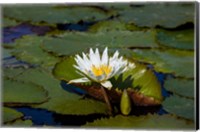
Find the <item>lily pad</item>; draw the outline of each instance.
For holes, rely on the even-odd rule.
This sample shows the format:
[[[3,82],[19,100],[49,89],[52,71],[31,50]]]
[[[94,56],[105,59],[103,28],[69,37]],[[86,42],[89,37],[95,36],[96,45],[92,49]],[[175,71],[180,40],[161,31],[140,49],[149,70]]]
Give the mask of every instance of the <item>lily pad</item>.
[[[61,88],[60,83],[60,81],[56,79],[49,73],[43,70],[43,69],[38,68],[36,69],[31,69],[27,70],[15,78],[18,80],[22,80],[27,83],[32,83],[43,86],[48,92],[49,100],[46,102],[42,104],[38,105],[33,105],[32,107],[39,108],[48,109],[46,110],[57,112],[55,113],[65,114],[84,115],[96,113],[100,113],[107,114],[107,108],[106,104],[99,101],[97,101],[93,99],[83,98],[82,96],[71,93],[68,92]],[[20,95],[15,95],[18,96]]]
[[[42,103],[47,100],[48,95],[47,94],[46,90],[45,90],[40,86],[30,83],[25,83],[18,81],[11,80],[5,79],[3,81],[3,102],[8,105],[22,105],[35,104]]]
[[[5,123],[13,121],[22,117],[23,117],[23,114],[22,113],[15,110],[11,108],[5,107],[4,106],[2,110],[3,120],[4,124]]]
[[[174,114],[178,116],[183,117],[187,119],[194,120],[195,117],[194,112],[195,111],[194,106],[195,104],[193,99],[190,99],[178,96],[176,95],[172,95],[174,96],[171,96],[165,100],[162,104],[164,109],[168,112]]]
[[[3,76],[9,78],[14,78],[23,72],[24,72],[24,68],[3,68]]]
[[[171,79],[167,79],[164,84],[164,87],[168,90],[176,94],[187,97],[192,98],[194,98],[194,88],[195,90],[194,84],[194,80],[189,80],[181,79],[169,78]]]
[[[184,120],[178,119],[174,116],[168,115],[159,115],[153,114],[155,115],[147,114],[149,115],[135,116],[126,116],[118,115],[114,117],[106,118],[99,119],[93,122],[87,124],[83,126],[84,128],[93,127],[98,128],[96,127],[103,128],[126,128],[143,129],[161,129],[170,130],[174,129],[179,130],[187,129],[194,130],[195,128],[194,124],[192,123],[188,123]]]
[[[194,30],[190,29],[186,30],[182,30],[172,31],[168,31],[162,30],[158,31],[157,38],[158,42],[162,45],[169,47],[180,49],[193,50],[194,48]]]
[[[137,47],[158,47],[154,39],[156,34],[155,35],[155,31],[151,30],[147,30],[149,31],[137,31],[133,32],[127,31],[112,31],[104,33],[105,32],[99,32],[94,34],[90,33],[77,33],[79,32],[68,33],[58,36],[60,38],[52,38],[45,40],[43,46],[42,44],[43,49],[49,52],[52,52],[58,55],[72,55],[82,52],[80,51],[85,51],[90,48],[95,47],[107,47],[105,46],[118,48]]]
[[[114,86],[116,84],[115,88],[116,87],[120,89],[124,89],[128,88],[132,89],[137,92],[142,94],[144,96],[150,97],[154,100],[161,102],[163,97],[162,96],[161,89],[161,85],[156,77],[154,73],[151,69],[147,69],[147,66],[143,64],[137,63],[135,63],[136,68],[127,71],[123,73],[123,74],[116,78],[115,82],[113,82]],[[132,96],[133,100],[135,100],[135,96]],[[121,85],[120,83],[121,81]],[[117,84],[118,83],[120,84]]]
[[[44,40],[45,42],[45,37],[40,37],[32,35],[33,36],[25,36],[22,38],[15,41],[15,47],[13,52],[11,53],[17,58],[24,61],[28,62],[32,64],[37,64],[41,65],[45,67],[49,67],[54,65],[58,60],[59,59],[55,57],[50,54],[43,51],[40,46],[43,42]]]
[[[15,26],[19,24],[19,22],[15,21],[15,20],[4,17],[2,20],[3,20],[2,25],[3,23],[3,27],[8,27]]]
[[[39,5],[35,6],[29,5],[17,5],[19,6],[13,5],[5,5],[7,6],[3,6],[3,15],[10,18],[14,18],[18,20],[24,21],[41,22],[46,22],[51,24],[60,23],[76,23],[80,21],[86,21],[88,22],[102,20],[107,18],[111,16],[112,14],[109,13],[97,8],[85,6],[64,6],[46,5]]]
[[[125,10],[119,10],[119,19],[126,22],[130,23],[134,23],[139,26],[144,27],[152,27],[161,26],[167,28],[174,28],[180,25],[184,24],[188,22],[192,22],[193,24],[194,20],[195,4],[195,3],[170,3],[153,3],[149,4],[143,4],[145,5],[139,8],[128,8]]]
[[[109,20],[111,21],[101,21],[91,26],[89,29],[90,32],[101,32],[116,31],[123,31],[127,30],[127,24],[119,21]]]
[[[31,127],[33,124],[34,123],[30,120],[25,120],[19,119],[13,122],[11,122],[4,124],[6,127]]]
[[[156,71],[167,73],[172,73],[176,76],[179,76],[189,78],[194,78],[194,53],[193,51],[189,51],[173,50],[172,49],[168,50],[159,50],[151,49],[153,50],[147,49],[149,50],[143,49],[136,49],[132,50],[132,59],[138,60],[144,62],[150,63],[154,66]]]
[[[130,88],[129,94],[131,94],[132,98],[132,99],[136,104],[141,105],[151,105],[160,104],[162,100],[161,88],[160,84],[152,71],[145,68],[147,67],[143,64],[135,63],[136,64],[136,68],[132,70],[126,72],[122,75],[114,77],[116,78],[111,79],[112,85],[113,83],[113,88],[118,89],[117,92],[120,88],[121,90]],[[54,70],[53,68],[53,73],[55,77],[61,80],[65,80],[67,82],[70,80],[79,78],[81,77],[80,75],[76,73],[76,70],[73,66],[74,63],[75,65],[75,61],[73,57],[69,57],[56,64]],[[104,99],[101,97],[103,97],[102,93],[97,88],[89,86],[82,86],[80,84],[80,88],[82,88],[86,90],[90,93],[92,93],[90,95],[99,99]],[[111,90],[109,95],[114,96],[112,100],[115,100],[117,103],[119,99],[120,100],[121,93],[116,92],[115,90]],[[141,101],[147,101],[142,97],[147,97],[151,98],[151,101],[145,103]],[[138,94],[139,93],[143,95],[136,96],[135,90]],[[141,98],[138,100],[136,99]]]

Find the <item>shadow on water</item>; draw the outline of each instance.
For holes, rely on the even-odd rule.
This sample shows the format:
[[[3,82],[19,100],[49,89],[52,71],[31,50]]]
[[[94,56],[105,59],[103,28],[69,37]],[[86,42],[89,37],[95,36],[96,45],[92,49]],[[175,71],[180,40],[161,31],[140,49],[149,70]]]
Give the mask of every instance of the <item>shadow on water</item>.
[[[97,119],[99,119],[103,117],[109,117],[107,116],[102,114],[98,114],[82,115],[68,115],[56,114],[58,113],[48,111],[44,109],[33,108],[27,107],[12,107],[18,111],[23,113],[24,115],[24,120],[31,119],[33,123],[33,126],[41,126],[45,125],[50,126],[69,126],[76,126],[78,127],[87,123],[87,122],[91,122]]]

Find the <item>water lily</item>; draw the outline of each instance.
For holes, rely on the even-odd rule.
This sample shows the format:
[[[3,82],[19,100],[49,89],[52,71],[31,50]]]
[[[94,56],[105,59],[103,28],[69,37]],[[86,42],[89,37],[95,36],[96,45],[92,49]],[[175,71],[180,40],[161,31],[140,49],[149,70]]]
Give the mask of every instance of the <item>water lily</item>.
[[[90,48],[89,54],[82,53],[82,57],[78,55],[75,56],[76,65],[73,66],[77,69],[77,71],[78,73],[83,76],[83,78],[75,79],[68,82],[71,83],[80,83],[93,81],[99,83],[106,88],[111,89],[112,87],[112,85],[109,79],[116,75],[120,74],[127,70],[130,67],[134,67],[134,63],[130,63],[121,56],[120,58],[119,56],[119,52],[117,51],[114,53],[112,57],[109,57],[108,54],[108,48],[106,47],[103,52],[103,53],[101,57],[98,48],[96,48],[95,52]]]

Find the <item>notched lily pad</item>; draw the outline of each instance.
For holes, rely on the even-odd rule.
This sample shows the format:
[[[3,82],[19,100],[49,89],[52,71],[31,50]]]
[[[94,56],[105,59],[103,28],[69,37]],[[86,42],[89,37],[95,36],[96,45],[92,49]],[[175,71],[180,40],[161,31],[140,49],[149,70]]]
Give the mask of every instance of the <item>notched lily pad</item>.
[[[172,73],[176,76],[179,76],[187,78],[194,78],[194,53],[193,51],[189,51],[173,50],[172,49],[168,50],[157,50],[153,49],[151,50],[139,49],[135,49],[133,50],[132,51],[132,59],[153,64],[153,67],[154,65],[156,71],[167,73]]]
[[[59,59],[46,52],[41,49],[40,45],[45,41],[46,37],[40,37],[32,35],[33,36],[24,36],[24,37],[20,39],[15,41],[15,47],[13,52],[12,53],[15,57],[21,60],[28,62],[32,64],[39,64],[45,67],[49,67],[54,65],[58,60]]]
[[[35,68],[37,69],[30,69],[26,70],[21,74],[15,78],[19,81],[23,81],[28,84],[33,83],[42,86],[47,92],[48,90],[48,95],[49,99],[45,103],[37,105],[32,105],[32,107],[39,108],[47,109],[47,110],[62,114],[82,115],[97,113],[107,114],[107,108],[106,104],[99,101],[93,100],[94,99],[83,98],[83,96],[78,95],[65,91],[60,85],[60,81],[56,79],[49,73],[40,68]],[[36,96],[38,93],[37,94],[33,94],[33,92],[30,92],[32,96],[32,94]],[[18,93],[16,96],[19,97]]]
[[[165,81],[164,86],[167,90],[179,95],[191,98],[195,99],[194,98],[194,88],[195,90],[194,84],[194,80],[178,79],[174,78],[170,78],[166,80]]]
[[[186,30],[168,31],[162,30],[158,31],[157,38],[158,42],[162,45],[169,47],[180,49],[193,50],[194,48],[194,30],[190,29]]]
[[[21,5],[23,6],[17,5],[19,6],[13,5],[5,5],[7,6],[3,6],[3,15],[7,17],[14,18],[18,20],[24,21],[41,22],[45,22],[53,24],[58,23],[76,23],[82,20],[83,21],[96,21],[105,19],[111,16],[112,14],[113,13],[106,12],[100,9],[94,8],[95,7],[81,6],[62,6],[62,7],[58,5],[57,6],[49,5],[39,5],[35,6],[29,5]]]
[[[6,79],[4,79],[3,82],[3,103],[6,105],[24,105],[37,104],[42,103],[48,100],[48,95],[47,91],[43,88],[41,86],[30,83],[25,83],[23,82]]]
[[[164,109],[168,112],[174,114],[178,116],[183,117],[187,119],[194,120],[195,117],[194,112],[195,111],[194,106],[195,104],[193,99],[190,99],[178,96],[176,95],[172,95],[174,96],[171,96],[165,100],[162,104]]]
[[[115,103],[120,101],[120,97],[122,93],[123,92],[119,90],[121,89],[128,89],[128,91],[134,103],[138,105],[156,105],[160,104],[162,100],[161,87],[157,79],[154,74],[151,70],[146,69],[146,66],[141,64],[136,64],[136,68],[130,71],[125,72],[122,76],[116,77],[115,79],[111,79],[112,84],[114,89],[110,90],[107,91],[111,102]],[[56,64],[54,70],[53,68],[53,73],[55,77],[61,80],[65,80],[67,82],[70,80],[80,78],[80,75],[76,73],[76,69],[73,66],[75,63],[73,56],[65,59],[59,63]],[[104,101],[103,94],[98,85],[94,85],[92,86],[90,85],[72,84],[83,89],[87,91],[89,95],[90,95],[100,100]],[[140,89],[136,88],[140,87]]]
[[[177,119],[175,116],[167,115],[159,115],[153,114],[155,115],[147,114],[149,115],[135,116],[126,116],[118,115],[114,117],[106,118],[99,119],[93,122],[88,123],[85,125],[81,127],[85,128],[92,127],[98,128],[96,127],[103,128],[126,128],[143,129],[162,129],[169,130],[173,129],[180,130],[187,129],[194,130],[195,128],[194,124],[191,122],[186,122],[186,121],[181,119]]]

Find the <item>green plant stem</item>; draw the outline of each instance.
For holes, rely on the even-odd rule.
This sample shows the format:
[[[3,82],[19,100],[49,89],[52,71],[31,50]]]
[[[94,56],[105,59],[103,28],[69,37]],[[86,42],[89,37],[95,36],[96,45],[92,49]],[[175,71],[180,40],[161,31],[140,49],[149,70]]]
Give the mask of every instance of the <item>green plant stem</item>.
[[[113,112],[112,107],[110,101],[107,94],[106,89],[102,86],[101,85],[101,89],[106,103],[108,107],[109,113],[111,116],[112,114],[112,110]]]

